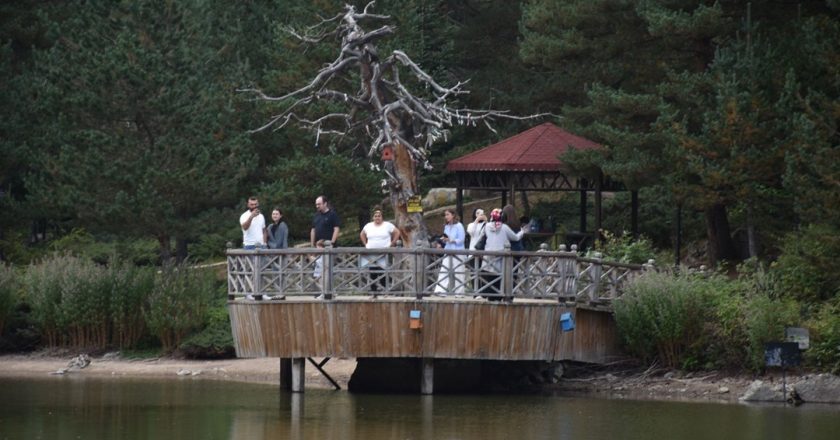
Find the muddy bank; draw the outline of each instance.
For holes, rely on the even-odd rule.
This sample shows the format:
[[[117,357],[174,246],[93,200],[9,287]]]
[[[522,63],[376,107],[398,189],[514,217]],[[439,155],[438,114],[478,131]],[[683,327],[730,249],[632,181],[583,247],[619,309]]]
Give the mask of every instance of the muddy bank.
[[[772,371],[760,376],[717,372],[689,373],[649,369],[610,367],[591,368],[579,365],[556,371],[562,377],[525,387],[520,390],[530,392],[536,390],[562,395],[644,400],[723,402],[728,403],[738,402],[751,388],[757,389],[772,400],[781,400],[782,372]],[[117,353],[90,357],[90,364],[80,369],[70,367],[70,362],[75,356],[71,354],[37,353],[25,355],[0,355],[0,377],[59,377],[65,375],[93,377],[136,378],[170,378],[178,380],[220,380],[272,384],[279,384],[279,358],[213,360],[209,361],[162,358],[133,360],[120,358]],[[832,392],[825,384],[840,383],[838,376],[794,373],[785,376],[788,387],[794,384],[818,384],[810,389],[802,388],[812,396],[830,396]],[[331,359],[323,368],[346,390],[356,365],[356,359]],[[306,374],[306,387],[331,389],[332,385],[313,367],[307,363]],[[63,370],[68,370],[62,374],[55,374]]]

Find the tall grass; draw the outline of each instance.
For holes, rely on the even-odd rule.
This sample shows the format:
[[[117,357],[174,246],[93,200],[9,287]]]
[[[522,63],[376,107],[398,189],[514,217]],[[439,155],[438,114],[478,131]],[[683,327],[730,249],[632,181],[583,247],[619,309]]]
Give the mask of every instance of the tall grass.
[[[191,332],[201,329],[206,320],[205,314],[211,303],[214,295],[215,285],[214,275],[211,270],[203,269],[191,269],[183,265],[166,267],[156,278],[153,290],[150,294],[144,309],[145,320],[150,330],[160,341],[164,350],[169,351],[176,349]]]
[[[0,336],[2,336],[4,331],[6,322],[11,314],[13,309],[18,302],[19,279],[13,267],[0,264]]]

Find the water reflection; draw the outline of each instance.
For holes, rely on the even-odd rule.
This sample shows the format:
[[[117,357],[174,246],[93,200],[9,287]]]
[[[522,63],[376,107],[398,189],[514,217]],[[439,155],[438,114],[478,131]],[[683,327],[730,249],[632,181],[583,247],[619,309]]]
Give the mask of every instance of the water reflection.
[[[121,438],[248,439],[425,439],[526,438],[611,439],[620,438],[669,439],[834,439],[840,424],[840,407],[806,405],[798,408],[710,404],[647,402],[538,396],[478,396],[352,395],[342,391],[307,390],[306,394],[279,393],[274,386],[229,383],[190,379],[160,381],[64,377],[39,380],[0,379],[0,438],[21,439]]]

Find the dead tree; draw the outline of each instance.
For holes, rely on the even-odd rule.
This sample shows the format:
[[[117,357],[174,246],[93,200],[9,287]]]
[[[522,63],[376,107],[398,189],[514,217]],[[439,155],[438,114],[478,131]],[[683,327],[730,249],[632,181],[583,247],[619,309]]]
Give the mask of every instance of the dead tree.
[[[492,129],[488,123],[496,117],[523,119],[539,116],[520,117],[509,115],[507,111],[473,109],[452,107],[457,96],[468,93],[462,81],[449,88],[439,84],[403,51],[395,50],[387,57],[381,58],[377,50],[377,43],[395,32],[387,23],[391,17],[370,13],[374,2],[369,2],[361,13],[348,4],[342,13],[302,30],[286,29],[291,35],[305,43],[315,44],[334,40],[340,43],[338,56],[332,62],[321,68],[309,84],[281,96],[269,96],[257,87],[240,90],[251,93],[258,99],[278,103],[282,110],[256,131],[279,129],[291,124],[313,131],[318,142],[322,136],[337,136],[365,143],[369,158],[381,157],[396,222],[406,246],[413,247],[417,240],[426,240],[427,232],[421,213],[408,213],[408,201],[419,194],[417,181],[420,167],[430,168],[428,157],[432,146],[439,140],[447,137],[449,128],[455,125],[475,125],[480,121]],[[318,117],[306,117],[303,108],[320,101],[337,103],[346,110],[324,114]],[[361,25],[376,22],[384,24],[368,32]],[[404,82],[401,78],[401,71],[414,79]],[[345,84],[360,84],[349,91],[344,89]],[[409,90],[412,85],[419,86],[420,92]]]

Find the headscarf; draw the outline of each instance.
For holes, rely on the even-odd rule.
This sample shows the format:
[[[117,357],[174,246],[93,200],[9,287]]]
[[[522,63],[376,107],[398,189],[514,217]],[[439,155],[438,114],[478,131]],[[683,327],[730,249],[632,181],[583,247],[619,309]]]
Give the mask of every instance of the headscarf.
[[[495,208],[491,211],[490,220],[493,221],[497,230],[501,228],[502,221],[501,220],[501,216],[502,212],[499,208]]]

